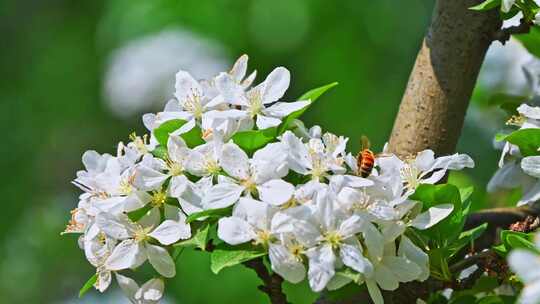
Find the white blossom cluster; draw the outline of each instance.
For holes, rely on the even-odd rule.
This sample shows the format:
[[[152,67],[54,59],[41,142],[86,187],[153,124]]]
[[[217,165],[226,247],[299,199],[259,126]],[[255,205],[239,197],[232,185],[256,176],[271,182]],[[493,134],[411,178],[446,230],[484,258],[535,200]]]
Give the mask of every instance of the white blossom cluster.
[[[523,157],[518,146],[505,142],[503,146],[498,169],[488,184],[488,191],[493,192],[499,189],[512,189],[521,187],[522,191],[522,196],[516,205],[533,204],[540,199],[540,156],[531,156]],[[540,129],[540,107],[531,106],[524,103],[517,108],[518,115],[512,116],[507,124],[518,126],[519,130],[526,129]]]
[[[458,170],[475,165],[468,155],[458,154],[436,158],[430,149],[403,160],[389,153],[376,158],[376,167],[368,178],[360,177],[357,158],[346,151],[347,138],[322,132],[320,127],[305,129],[300,123],[294,132],[288,130],[278,134],[274,140],[255,151],[244,151],[232,138],[236,133],[248,130],[263,130],[279,126],[288,115],[307,106],[311,101],[279,102],[289,85],[290,75],[287,69],[280,67],[272,71],[261,84],[252,86],[256,73],[245,78],[247,58],[244,54],[229,72],[220,74],[209,80],[197,81],[186,71],[177,72],[175,98],[169,102],[163,112],[145,115],[142,120],[151,133],[142,137],[133,136],[128,144],[119,143],[116,156],[87,150],[82,159],[86,170],[78,172],[74,184],[83,190],[66,232],[81,234],[79,244],[91,264],[96,267],[97,279],[94,285],[101,293],[109,287],[114,273],[119,285],[133,303],[156,303],[163,297],[164,279],[175,277],[175,260],[171,255],[172,245],[191,238],[194,233],[186,219],[189,215],[210,210],[229,210],[228,214],[218,219],[202,217],[196,221],[217,221],[217,240],[232,246],[243,244],[264,250],[267,254],[272,270],[289,282],[298,283],[306,278],[314,291],[337,289],[353,280],[359,284],[365,283],[375,303],[383,303],[380,290],[395,290],[401,282],[427,279],[429,275],[428,255],[405,235],[409,229],[428,229],[449,215],[453,209],[453,204],[441,204],[422,211],[422,203],[409,199],[419,185],[437,183],[450,170]],[[188,122],[168,136],[165,156],[156,156],[151,153],[159,144],[153,131],[172,118]],[[147,260],[158,274],[142,286],[126,276],[126,270],[139,268]],[[183,136],[195,128],[201,128],[203,143],[191,148]],[[144,215],[135,220],[132,215],[142,211]]]

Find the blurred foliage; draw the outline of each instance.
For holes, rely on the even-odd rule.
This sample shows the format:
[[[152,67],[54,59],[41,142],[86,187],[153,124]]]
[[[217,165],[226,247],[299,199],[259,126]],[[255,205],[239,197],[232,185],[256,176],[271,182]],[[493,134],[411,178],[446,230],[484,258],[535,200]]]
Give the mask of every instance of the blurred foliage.
[[[327,93],[304,114],[306,125],[319,124],[330,131],[350,137],[351,151],[359,150],[362,133],[370,138],[376,150],[381,150],[390,133],[394,117],[417,51],[429,20],[434,1],[414,0],[398,2],[392,0],[331,2],[320,0],[276,0],[272,1],[224,0],[131,0],[89,1],[49,0],[42,1],[4,0],[0,2],[0,26],[3,30],[0,64],[2,71],[0,86],[0,126],[3,132],[0,185],[2,196],[2,220],[0,224],[0,249],[5,255],[0,263],[0,295],[14,303],[51,303],[75,298],[79,289],[93,272],[76,246],[76,238],[58,236],[69,216],[68,210],[76,206],[78,190],[69,183],[81,166],[80,157],[85,150],[92,149],[102,152],[114,152],[117,140],[125,140],[131,131],[144,132],[139,116],[121,120],[110,113],[103,99],[103,80],[111,52],[131,41],[173,27],[179,27],[218,42],[226,51],[230,63],[243,52],[250,55],[250,66],[264,76],[276,65],[284,65],[292,71],[292,83],[286,97],[292,99],[309,89],[336,81],[341,84]],[[196,254],[190,249],[183,253],[176,278],[167,287],[171,302],[192,303],[237,303],[249,298],[251,303],[264,303],[267,299],[255,289],[259,281],[253,273],[241,267],[226,269],[217,276],[211,274],[208,255]],[[486,133],[473,122],[466,125],[459,150],[470,154],[477,162],[478,169],[470,176],[460,173],[450,178],[459,186],[474,185],[473,210],[486,205],[482,189],[495,169],[498,154],[490,148],[493,133]],[[310,303],[314,296],[306,286],[286,285],[293,303]]]

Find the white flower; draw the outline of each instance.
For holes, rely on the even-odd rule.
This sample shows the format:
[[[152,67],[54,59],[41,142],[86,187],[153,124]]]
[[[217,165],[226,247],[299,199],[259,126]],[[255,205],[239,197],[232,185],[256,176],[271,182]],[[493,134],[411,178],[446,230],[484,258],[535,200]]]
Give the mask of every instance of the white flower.
[[[243,150],[234,143],[228,143],[223,146],[221,158],[221,165],[223,169],[230,177],[220,176],[218,184],[212,187],[203,199],[203,205],[208,209],[224,208],[234,204],[240,197],[244,193],[249,196],[257,194],[260,200],[273,205],[281,205],[288,201],[292,196],[295,189],[293,185],[280,179],[286,175],[288,170],[285,161],[286,155],[281,144],[277,143],[269,144],[256,152],[251,160]]]
[[[268,244],[273,236],[270,230],[270,222],[273,214],[276,210],[269,204],[259,201],[247,198],[241,198],[235,206],[231,217],[221,218],[218,223],[218,237],[227,243],[233,245],[238,245],[253,240],[255,244],[269,245]]]
[[[190,182],[187,187],[185,191],[177,198],[182,209],[186,214],[190,215],[194,213],[200,212],[204,210],[203,199],[212,186],[212,176],[207,176],[209,177],[204,177],[195,183]]]
[[[348,216],[335,205],[331,193],[325,191],[317,196],[317,206],[312,209],[311,216],[301,213],[291,215],[296,217],[292,224],[293,228],[292,232],[300,243],[310,248],[306,251],[309,262],[308,276],[310,287],[317,292],[325,288],[334,275],[338,257],[343,264],[363,274],[369,274],[373,269],[368,259],[363,256],[363,249],[356,235],[364,230],[367,224],[359,215]]]
[[[101,292],[104,292],[109,286],[111,282],[111,271],[105,268],[105,263],[116,245],[116,241],[113,239],[100,232],[96,225],[92,225],[83,237],[84,252],[87,259],[96,269],[97,280],[94,285],[95,288]]]
[[[448,170],[460,170],[466,167],[470,168],[474,168],[474,162],[468,155],[462,154],[457,154],[435,158],[433,150],[425,150],[417,154],[416,158],[404,161],[395,156],[378,158],[377,162],[381,170],[380,174],[383,179],[385,175],[400,176],[404,185],[404,191],[411,194],[421,184],[433,184],[441,180]]]
[[[276,242],[269,243],[268,253],[272,269],[286,280],[292,283],[300,283],[305,277],[306,273],[306,269],[303,262],[306,249],[303,244],[299,243],[294,237],[293,233],[283,233],[279,235],[279,240]]]
[[[190,150],[180,136],[170,135],[168,140],[167,149],[168,150],[166,161],[149,155],[145,155],[142,161],[137,167],[137,172],[135,182],[140,189],[148,191],[155,190],[160,190],[164,182],[170,178],[168,189],[168,194],[173,197],[178,197],[186,188],[188,180],[184,174],[186,167],[186,162],[190,155]]]
[[[246,129],[251,129],[255,118],[258,129],[265,129],[277,126],[281,123],[281,119],[293,112],[301,109],[308,105],[310,101],[284,102],[276,102],[283,96],[289,85],[290,79],[290,74],[288,70],[282,67],[278,67],[272,71],[262,83],[252,88],[246,92],[245,87],[236,80],[231,74],[223,73],[216,77],[216,86],[226,102],[232,105],[241,107],[247,125]],[[268,104],[272,104],[271,106],[267,107]]]
[[[398,219],[398,215],[394,209],[392,204],[388,203],[386,200],[370,195],[366,189],[359,190],[348,187],[344,187],[338,194],[338,201],[342,204],[344,208],[354,213],[364,217],[370,221],[379,221],[377,220],[389,221]]]
[[[204,144],[195,147],[191,152],[186,162],[187,171],[197,176],[203,176],[216,175],[221,171],[220,161],[223,144],[223,139],[220,132],[214,132],[211,140]]]
[[[379,288],[386,290],[394,290],[398,288],[400,282],[409,282],[417,279],[422,275],[423,271],[416,263],[408,259],[406,255],[396,255],[395,243],[390,242],[385,245],[383,258],[378,261],[373,261],[373,265],[374,269],[373,273],[366,275],[365,281],[370,295],[375,304],[383,304],[384,302]]]
[[[540,300],[540,262],[539,255],[529,250],[521,249],[516,249],[511,251],[508,257],[508,262],[511,269],[512,269],[525,285],[518,299],[518,303],[523,304],[537,304]],[[540,249],[540,234],[535,234],[535,245],[537,249]]]
[[[311,138],[307,144],[304,143],[289,130],[283,134],[281,141],[287,147],[289,156],[289,163],[290,169],[300,174],[309,175],[315,180],[321,180],[328,177],[331,172],[338,174],[346,173],[343,165],[343,156],[347,140],[343,138],[338,138],[327,133],[323,136],[324,140],[317,138]]]
[[[148,281],[140,287],[138,285],[133,279],[123,276],[119,274],[116,274],[116,278],[119,285],[124,294],[127,296],[131,303],[136,304],[156,304],[160,301],[163,296],[164,288],[164,283],[162,279],[155,278]]]
[[[173,277],[175,274],[175,267],[174,262],[166,249],[159,246],[150,244],[148,241],[154,239],[164,245],[169,245],[181,239],[188,239],[191,235],[189,225],[185,224],[185,217],[181,213],[174,215],[169,215],[174,219],[168,219],[159,225],[159,212],[155,209],[151,209],[142,219],[135,223],[130,220],[127,216],[123,215],[115,217],[105,213],[98,214],[97,223],[99,227],[104,233],[113,238],[121,241],[108,258],[105,264],[107,269],[115,271],[130,268],[135,268],[139,266],[148,259],[157,272],[166,277]]]

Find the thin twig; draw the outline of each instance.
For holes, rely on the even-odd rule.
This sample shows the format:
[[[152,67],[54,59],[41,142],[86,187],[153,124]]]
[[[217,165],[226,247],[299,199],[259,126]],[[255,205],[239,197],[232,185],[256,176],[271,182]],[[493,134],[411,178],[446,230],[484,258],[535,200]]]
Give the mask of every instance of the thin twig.
[[[498,41],[502,43],[503,45],[510,39],[511,35],[520,34],[524,34],[529,33],[531,28],[533,24],[532,22],[528,22],[523,19],[521,19],[519,25],[507,27],[508,28],[503,28],[493,34],[493,41]]]
[[[262,257],[242,263],[247,267],[253,269],[261,280],[263,281],[263,285],[258,286],[259,290],[267,294],[272,304],[288,304],[286,296],[282,290],[282,285],[283,279],[279,275],[275,274],[270,274],[267,269],[263,262]]]

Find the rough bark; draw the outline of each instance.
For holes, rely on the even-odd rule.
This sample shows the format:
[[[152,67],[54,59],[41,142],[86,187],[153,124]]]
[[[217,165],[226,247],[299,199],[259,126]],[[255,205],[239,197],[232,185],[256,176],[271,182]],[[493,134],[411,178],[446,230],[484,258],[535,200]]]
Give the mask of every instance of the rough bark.
[[[448,154],[454,152],[462,128],[467,107],[485,54],[494,36],[500,30],[501,22],[497,10],[486,12],[475,12],[467,8],[482,2],[478,0],[438,0],[435,6],[430,27],[424,39],[408,82],[390,138],[389,147],[392,152],[404,156],[413,154],[428,148],[433,150],[438,154]]]

